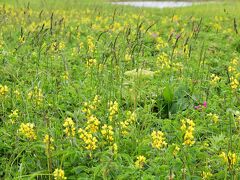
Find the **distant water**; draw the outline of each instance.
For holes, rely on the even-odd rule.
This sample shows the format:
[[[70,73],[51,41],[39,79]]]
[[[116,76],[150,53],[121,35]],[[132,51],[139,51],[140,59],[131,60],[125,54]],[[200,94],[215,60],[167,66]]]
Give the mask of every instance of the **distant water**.
[[[181,7],[190,6],[194,4],[191,2],[182,2],[166,1],[162,2],[152,1],[135,1],[133,2],[113,2],[112,4],[124,5],[128,5],[138,7],[147,7],[158,8],[175,7]]]

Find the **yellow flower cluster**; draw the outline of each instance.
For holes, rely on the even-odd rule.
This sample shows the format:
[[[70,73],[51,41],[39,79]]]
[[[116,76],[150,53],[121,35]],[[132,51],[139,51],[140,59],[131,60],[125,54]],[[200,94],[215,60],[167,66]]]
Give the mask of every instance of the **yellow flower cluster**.
[[[55,180],[66,180],[67,178],[66,179],[65,174],[63,170],[62,169],[58,169],[58,168],[54,170],[53,175]]]
[[[233,58],[232,61],[231,61],[229,66],[228,69],[229,72],[235,74],[237,73],[237,69],[236,68],[238,64],[238,60],[239,61],[237,58]]]
[[[87,116],[91,116],[92,112],[95,110],[96,110],[97,106],[100,102],[100,96],[98,95],[96,95],[93,100],[91,103],[91,101],[87,102],[84,103],[84,108],[83,106],[82,113],[83,111],[86,115]]]
[[[97,60],[95,59],[90,59],[88,60],[87,61],[87,67],[92,67],[97,64]]]
[[[162,131],[154,131],[151,133],[152,143],[152,147],[155,148],[159,149],[164,148],[167,144],[165,140],[165,139],[164,135]]]
[[[126,53],[125,56],[125,61],[130,61],[132,58],[130,54]]]
[[[89,52],[93,53],[95,49],[94,40],[94,38],[90,36],[88,36],[87,39],[88,48]]]
[[[237,89],[239,86],[239,81],[240,73],[238,71],[237,67],[239,67],[239,59],[235,58],[230,62],[230,64],[228,68],[229,73],[233,74],[232,75],[230,78],[230,86],[233,90],[237,90]]]
[[[112,143],[114,139],[113,134],[114,136],[113,127],[110,125],[104,124],[102,127],[101,133],[106,140],[107,141],[111,144]]]
[[[65,44],[66,43],[62,42],[57,43],[59,42],[53,42],[51,45],[50,49],[52,52],[56,52],[61,51],[65,48]]]
[[[2,96],[6,95],[8,91],[8,87],[5,85],[1,85],[0,83],[0,96]]]
[[[109,104],[109,120],[112,121],[114,116],[116,116],[118,112],[118,104],[115,100],[114,102],[110,101]]]
[[[228,164],[229,168],[232,168],[237,162],[237,157],[236,153],[232,153],[230,150],[227,155],[225,152],[223,152],[218,156],[223,159],[224,163]]]
[[[181,129],[184,133],[184,140],[183,144],[186,145],[191,146],[195,143],[193,134],[194,130],[195,124],[192,120],[188,119],[184,120],[181,120],[182,125],[181,128]]]
[[[126,116],[127,114],[127,119],[125,121],[121,121],[120,124],[121,130],[121,134],[125,136],[126,135],[128,135],[129,131],[130,125],[136,121],[136,116],[135,112],[127,111]]]
[[[63,42],[59,42],[59,44],[58,48],[60,51],[64,49],[65,47],[65,43]]]
[[[93,150],[97,148],[97,143],[98,141],[96,137],[94,137],[94,133],[96,133],[97,132],[99,128],[100,122],[96,116],[94,115],[93,114],[94,110],[98,109],[97,108],[97,104],[98,106],[100,102],[100,96],[96,95],[92,101],[86,102],[84,103],[84,107],[82,110],[85,114],[87,120],[85,129],[80,128],[78,131],[80,137],[84,142],[86,145],[86,147],[85,148],[89,150]]]
[[[66,118],[64,122],[63,126],[65,129],[64,130],[65,134],[69,137],[74,137],[75,136],[75,132],[76,128],[75,130],[75,124],[73,120],[71,119],[73,118]]]
[[[20,36],[19,39],[18,39],[20,44],[26,43],[25,42],[25,37],[24,36]]]
[[[48,154],[50,150],[51,151],[54,150],[54,146],[53,145],[54,139],[50,136],[48,134],[46,135],[45,136],[43,140],[44,143],[46,147],[46,154]]]
[[[66,71],[65,71],[62,76],[62,77],[66,82],[69,78],[69,73]]]
[[[210,84],[214,86],[216,86],[218,82],[219,82],[221,78],[218,76],[214,74],[211,74],[211,79]]]
[[[179,146],[174,144],[175,146],[174,150],[173,151],[173,155],[176,156],[180,150],[180,147]]]
[[[34,124],[32,123],[25,123],[27,124],[21,123],[19,130],[21,134],[22,134],[27,138],[31,140],[35,140],[37,138],[36,134],[34,130]]]
[[[219,24],[221,23],[217,23],[217,22],[213,24],[213,28],[217,31],[220,31],[222,28],[223,27]]]
[[[209,113],[208,115],[207,113],[207,117],[208,117],[215,123],[217,123],[219,120],[219,116],[216,114]]]
[[[115,32],[115,31],[119,31],[124,27],[118,22],[114,22],[112,27],[112,31]]]
[[[183,50],[183,54],[186,54],[184,55],[189,56],[190,50],[188,45],[186,45],[188,44],[184,45]]]
[[[14,93],[16,97],[19,97],[20,96],[20,92],[17,90],[15,90]]]
[[[235,78],[233,76],[231,77],[230,78],[230,85],[233,90],[236,90],[237,89],[239,85],[239,81]]]
[[[157,41],[156,48],[157,50],[161,50],[163,48],[167,47],[168,44],[165,42],[164,41],[161,37],[159,37],[155,40]]]
[[[28,99],[30,99],[34,101],[34,103],[35,101],[37,105],[41,104],[43,100],[43,95],[42,90],[37,87],[33,87],[35,88],[29,92],[28,95]]]
[[[161,68],[163,70],[167,70],[171,68],[172,67],[174,71],[178,71],[179,70],[181,71],[183,68],[183,64],[180,62],[175,62],[177,63],[171,62],[170,63],[170,59],[168,55],[169,54],[167,54],[163,52],[163,53],[158,56],[156,62],[157,66]]]
[[[97,131],[99,128],[100,122],[97,117],[96,117],[92,115],[91,116],[87,116],[87,128],[86,126],[85,130],[90,132],[93,133],[97,132]]]
[[[118,147],[116,143],[115,143],[110,147],[112,148],[112,152],[115,154],[117,154],[118,150]]]
[[[202,174],[202,179],[205,180],[211,179],[212,175],[213,176],[211,172],[207,172],[203,171]]]
[[[83,140],[86,145],[85,149],[86,148],[88,150],[95,150],[97,147],[96,143],[98,142],[96,137],[95,137],[90,133],[85,130],[84,131],[81,127],[78,131],[79,135],[79,137]]]
[[[157,57],[157,61],[156,62],[158,66],[160,66],[161,69],[169,69],[170,67],[170,61],[169,56],[165,53],[164,52]]]
[[[19,116],[18,113],[18,112],[17,108],[16,110],[12,110],[10,115],[8,116],[10,119],[10,121],[13,125]]]
[[[135,162],[135,167],[141,169],[142,169],[144,165],[146,162],[146,157],[145,157],[141,155],[139,156],[138,156],[136,161]]]

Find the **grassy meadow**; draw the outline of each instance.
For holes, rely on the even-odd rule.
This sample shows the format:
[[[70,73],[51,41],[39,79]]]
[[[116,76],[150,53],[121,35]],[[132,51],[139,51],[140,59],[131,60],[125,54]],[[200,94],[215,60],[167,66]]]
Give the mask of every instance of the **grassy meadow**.
[[[58,180],[69,179],[137,179],[175,180],[240,179],[240,27],[240,1],[225,1],[172,9],[138,8],[112,5],[102,0],[97,1],[77,0],[0,0],[0,179],[54,179]]]

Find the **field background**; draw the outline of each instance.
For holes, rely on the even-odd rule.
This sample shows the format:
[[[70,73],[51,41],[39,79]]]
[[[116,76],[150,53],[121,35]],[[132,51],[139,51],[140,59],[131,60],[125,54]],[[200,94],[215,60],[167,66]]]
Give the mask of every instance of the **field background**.
[[[128,6],[117,6],[103,0],[0,0],[0,179],[84,179],[206,179],[240,179],[240,100],[239,95],[240,67],[240,1],[219,1],[188,7],[159,9],[155,8],[136,8]]]

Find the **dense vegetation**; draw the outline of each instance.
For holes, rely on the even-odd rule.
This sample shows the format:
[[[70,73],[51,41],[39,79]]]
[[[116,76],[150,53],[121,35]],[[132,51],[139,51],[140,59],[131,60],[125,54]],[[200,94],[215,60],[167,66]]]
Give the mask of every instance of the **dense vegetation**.
[[[0,2],[0,179],[147,179],[240,179],[240,137],[240,99],[239,92],[240,70],[239,3],[235,2],[213,3],[190,7],[173,9],[141,9],[111,5],[101,2],[96,3],[70,0],[54,1],[35,0],[29,4],[25,0]]]

